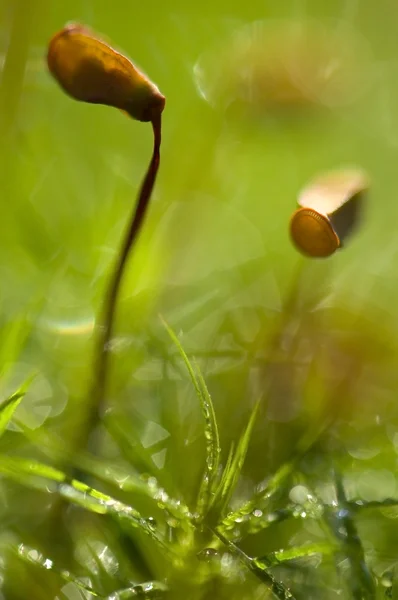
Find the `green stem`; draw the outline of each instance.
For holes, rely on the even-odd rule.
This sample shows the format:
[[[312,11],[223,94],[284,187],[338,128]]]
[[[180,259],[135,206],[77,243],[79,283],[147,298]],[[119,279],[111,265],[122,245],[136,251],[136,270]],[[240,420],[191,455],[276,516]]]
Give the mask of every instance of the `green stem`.
[[[290,591],[282,582],[280,582],[269,572],[268,567],[258,560],[250,557],[237,546],[226,538],[220,531],[218,528],[211,531],[225,544],[232,554],[239,558],[244,565],[261,581],[267,585],[274,597],[278,600],[295,600],[295,596]]]

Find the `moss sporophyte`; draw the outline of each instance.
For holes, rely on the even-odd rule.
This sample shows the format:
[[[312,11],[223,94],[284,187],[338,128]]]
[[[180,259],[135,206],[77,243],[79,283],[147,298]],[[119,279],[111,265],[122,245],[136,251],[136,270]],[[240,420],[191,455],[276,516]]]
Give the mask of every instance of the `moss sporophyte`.
[[[102,315],[97,332],[98,337],[97,342],[92,387],[90,391],[88,402],[92,407],[91,429],[102,413],[107,381],[109,348],[112,337],[117,300],[127,262],[137,240],[146,215],[159,166],[161,137],[161,117],[165,104],[165,98],[154,84],[125,56],[113,48],[86,27],[79,24],[70,24],[54,35],[49,44],[47,56],[48,68],[63,90],[73,99],[93,104],[101,104],[117,108],[136,120],[143,122],[151,122],[154,136],[153,153],[134,208],[111,275],[103,304]]]
[[[47,59],[49,70],[65,92],[76,100],[90,103],[107,105],[124,111],[134,119],[145,122],[152,122],[158,118],[164,109],[165,98],[154,84],[127,58],[95,35],[87,27],[77,24],[70,24],[52,37],[48,49]]]
[[[361,215],[363,197],[369,188],[369,181],[367,176],[360,168],[339,170],[321,174],[311,181],[300,193],[298,202],[299,207],[294,213],[290,222],[290,232],[292,241],[298,250],[308,257],[319,258],[325,258],[333,254],[337,249],[342,247],[344,242],[357,226]]]

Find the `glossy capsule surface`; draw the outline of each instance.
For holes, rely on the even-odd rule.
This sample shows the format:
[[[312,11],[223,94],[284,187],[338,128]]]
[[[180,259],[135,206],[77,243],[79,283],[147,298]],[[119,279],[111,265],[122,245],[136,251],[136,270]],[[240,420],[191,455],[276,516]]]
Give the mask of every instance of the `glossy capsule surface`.
[[[292,241],[298,250],[303,254],[309,257],[318,258],[325,258],[333,254],[340,247],[340,241],[327,216],[321,214],[312,209],[304,208],[299,208],[293,215],[290,222],[290,233]]]
[[[47,61],[49,70],[61,87],[68,95],[77,100],[90,103],[108,105],[122,110],[138,121],[151,121],[162,112],[165,104],[165,99],[156,86],[126,57],[99,38],[86,27],[78,24],[73,24],[67,26],[53,36],[49,44],[47,55]]]

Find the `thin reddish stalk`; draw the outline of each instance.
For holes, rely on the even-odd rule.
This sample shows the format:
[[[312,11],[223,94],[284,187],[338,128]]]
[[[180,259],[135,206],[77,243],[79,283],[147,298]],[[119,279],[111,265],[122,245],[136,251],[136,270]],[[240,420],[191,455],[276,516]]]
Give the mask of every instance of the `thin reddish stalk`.
[[[93,408],[89,432],[102,416],[109,371],[110,348],[114,330],[117,302],[128,260],[136,243],[147,213],[153,188],[155,183],[160,161],[161,129],[161,114],[152,121],[154,139],[153,152],[151,160],[139,193],[137,202],[130,219],[130,224],[126,232],[105,296],[102,317],[100,321],[96,346],[92,387],[88,404]]]

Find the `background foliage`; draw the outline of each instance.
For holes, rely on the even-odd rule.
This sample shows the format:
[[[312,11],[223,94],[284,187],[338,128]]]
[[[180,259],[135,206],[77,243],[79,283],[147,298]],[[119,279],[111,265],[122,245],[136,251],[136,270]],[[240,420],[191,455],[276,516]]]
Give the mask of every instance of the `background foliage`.
[[[143,591],[144,597],[268,598],[270,583],[249,570],[245,556],[266,558],[267,567],[281,549],[296,558],[270,570],[298,598],[351,598],[396,597],[396,523],[398,423],[397,394],[398,327],[396,168],[398,133],[398,67],[396,45],[398,6],[389,0],[362,3],[355,0],[291,2],[170,2],[2,0],[0,4],[1,99],[0,342],[1,398],[9,401],[2,413],[6,429],[0,441],[1,464],[0,592],[4,598],[91,598],[93,590],[101,597],[134,597],[142,592],[132,586],[154,580],[160,587]],[[137,253],[132,258],[119,306],[106,424],[99,431],[87,432],[87,390],[91,374],[94,324],[111,264],[151,151],[150,129],[107,107],[79,104],[64,96],[47,72],[44,58],[49,38],[68,21],[81,21],[109,37],[148,73],[166,96],[161,168],[155,195]],[[353,104],[297,110],[224,110],[206,101],[198,83],[198,60],[249,23],[309,18],[351,29],[369,51],[363,69],[366,85]],[[368,170],[372,183],[362,228],[345,249],[326,261],[304,261],[288,240],[288,224],[299,190],[316,172],[356,163]],[[249,522],[237,514],[239,530],[230,535],[227,522],[221,534],[239,545],[231,548],[205,528],[217,526],[219,514],[210,512],[204,528],[191,523],[206,459],[206,444],[201,407],[180,352],[165,330],[159,314],[173,327],[194,369],[199,365],[213,400],[221,446],[220,464],[226,468],[230,446],[243,450],[237,441],[260,399],[241,476],[237,480],[228,510],[235,510],[256,494]],[[156,521],[166,549],[153,539],[153,524],[139,521],[134,533],[119,504],[112,513],[109,499],[78,490],[68,483],[70,474]],[[273,490],[270,500],[260,499],[262,489]],[[299,547],[313,545],[300,560]],[[361,510],[351,502],[374,503]],[[264,517],[259,534],[254,519]],[[127,587],[126,595],[110,596]]]

